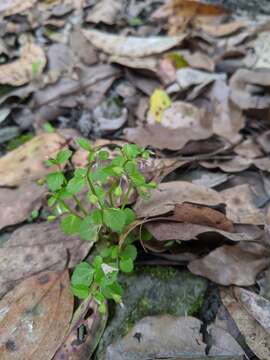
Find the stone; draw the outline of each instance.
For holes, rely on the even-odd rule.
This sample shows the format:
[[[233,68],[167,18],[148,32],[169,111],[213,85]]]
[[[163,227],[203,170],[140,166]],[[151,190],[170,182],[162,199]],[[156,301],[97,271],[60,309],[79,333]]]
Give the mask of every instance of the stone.
[[[112,311],[112,315],[107,327],[100,342],[97,354],[97,359],[104,360],[104,352],[108,345],[125,335],[135,323],[144,317],[149,316],[156,316],[166,314],[173,316],[183,316],[192,315],[198,312],[201,306],[207,285],[207,280],[193,275],[186,271],[182,271],[169,267],[143,267],[136,270],[133,274],[120,277],[124,292],[121,306],[117,305]]]

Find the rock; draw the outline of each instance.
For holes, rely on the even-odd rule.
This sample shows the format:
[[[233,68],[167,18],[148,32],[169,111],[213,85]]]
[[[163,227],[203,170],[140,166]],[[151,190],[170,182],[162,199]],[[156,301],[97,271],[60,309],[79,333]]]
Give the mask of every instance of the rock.
[[[10,127],[5,127],[1,129],[0,130],[0,144],[4,143],[16,137],[20,134],[20,131],[18,127],[14,126],[8,126]]]
[[[104,351],[107,346],[127,333],[130,328],[139,320],[146,316],[150,316],[166,314],[174,316],[181,316],[192,315],[198,312],[202,303],[205,290],[208,283],[203,278],[197,277],[186,271],[180,271],[170,267],[145,267],[137,270],[134,274],[127,276],[122,276],[121,283],[124,289],[124,293],[122,301],[122,305],[117,305],[114,310],[113,315],[101,339],[97,353],[97,360],[104,360]]]

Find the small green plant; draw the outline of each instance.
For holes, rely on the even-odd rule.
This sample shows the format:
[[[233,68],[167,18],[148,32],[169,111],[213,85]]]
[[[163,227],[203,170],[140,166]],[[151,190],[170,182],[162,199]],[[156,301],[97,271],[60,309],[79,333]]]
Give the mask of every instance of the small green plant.
[[[72,293],[82,300],[91,294],[97,302],[102,313],[106,311],[106,299],[112,299],[116,302],[121,302],[122,289],[118,281],[118,276],[120,272],[128,273],[132,272],[137,254],[137,249],[134,243],[138,238],[134,230],[138,223],[135,213],[128,205],[130,195],[136,191],[140,197],[145,199],[149,198],[149,189],[157,186],[152,182],[146,182],[145,178],[139,169],[138,162],[149,157],[150,152],[132,144],[127,144],[115,150],[116,155],[111,159],[109,152],[101,148],[92,148],[88,140],[81,138],[76,141],[80,147],[88,152],[88,165],[83,168],[77,168],[65,175],[63,171],[63,165],[72,157],[72,151],[64,150],[58,153],[56,157],[48,160],[48,165],[57,166],[58,170],[47,175],[47,185],[51,193],[47,203],[53,208],[53,215],[49,216],[48,220],[54,220],[57,216],[61,216],[61,228],[68,235],[79,234],[82,240],[95,243],[96,255],[92,258],[91,263],[83,262],[75,267],[71,280]]]

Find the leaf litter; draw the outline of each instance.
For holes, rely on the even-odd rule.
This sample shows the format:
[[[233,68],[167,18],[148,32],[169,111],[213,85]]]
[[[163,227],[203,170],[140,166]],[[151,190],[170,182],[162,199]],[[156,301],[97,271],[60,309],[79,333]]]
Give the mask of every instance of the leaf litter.
[[[47,191],[36,183],[50,172],[45,161],[60,150],[75,147],[74,139],[78,133],[107,148],[112,156],[114,146],[131,142],[153,149],[153,155],[142,171],[147,178],[157,180],[159,184],[148,201],[137,200],[135,193],[128,200],[152,238],[141,242],[142,248],[152,256],[152,261],[166,260],[166,264],[183,264],[192,272],[226,288],[220,288],[221,298],[251,350],[260,358],[269,360],[269,300],[264,292],[260,294],[245,286],[267,283],[270,263],[269,242],[269,191],[267,184],[270,168],[269,151],[269,86],[270,82],[269,51],[269,20],[259,15],[255,18],[196,0],[147,1],[143,5],[138,1],[34,1],[7,0],[0,5],[1,33],[0,98],[1,128],[7,133],[0,143],[0,235],[12,234],[0,248],[1,298],[0,307],[1,319],[0,342],[4,359],[19,358],[48,359],[91,358],[105,326],[106,318],[101,319],[96,304],[90,298],[74,310],[67,271],[89,255],[91,243],[83,243],[75,237],[66,238],[58,228],[58,224],[45,221]],[[44,313],[31,315],[38,340],[35,344],[20,335],[30,328],[29,318],[22,322],[23,314],[40,302]],[[81,167],[87,161],[85,152],[77,150],[70,163],[64,164],[66,171],[72,166]],[[20,145],[20,137],[29,134],[33,138],[9,152],[9,140]],[[85,342],[78,342],[77,333],[82,324],[88,329]],[[223,345],[219,344],[209,355],[221,355]],[[228,339],[227,350],[232,343],[227,332],[215,329]],[[180,320],[182,330],[189,325]],[[200,338],[199,330],[194,332],[194,337]],[[194,343],[190,351],[197,352]],[[16,133],[9,132],[15,125]],[[190,317],[190,324],[197,322]]]

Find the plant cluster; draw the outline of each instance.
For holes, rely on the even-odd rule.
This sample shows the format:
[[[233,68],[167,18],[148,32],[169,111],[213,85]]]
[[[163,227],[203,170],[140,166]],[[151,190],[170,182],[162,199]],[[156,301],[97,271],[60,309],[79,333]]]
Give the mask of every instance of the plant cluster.
[[[86,167],[75,169],[65,174],[64,165],[71,159],[72,151],[67,149],[59,152],[56,157],[48,160],[48,166],[57,166],[57,171],[51,173],[47,176],[46,181],[51,194],[48,200],[48,204],[53,210],[53,215],[48,216],[48,220],[54,220],[57,216],[61,217],[60,227],[68,235],[78,234],[82,240],[95,243],[95,254],[89,263],[85,261],[76,266],[72,275],[71,284],[73,294],[83,300],[91,294],[98,303],[101,313],[106,311],[106,299],[112,299],[116,302],[121,302],[122,289],[118,280],[119,272],[129,273],[133,271],[137,250],[134,244],[138,237],[133,229],[137,226],[136,217],[134,212],[128,205],[131,194],[135,192],[141,197],[145,199],[149,198],[149,189],[155,187],[155,183],[146,181],[139,167],[139,161],[149,158],[150,152],[133,144],[127,144],[120,148],[115,149],[115,155],[112,159],[109,152],[102,148],[93,148],[87,139],[79,138],[76,143],[88,153],[88,162]]]

